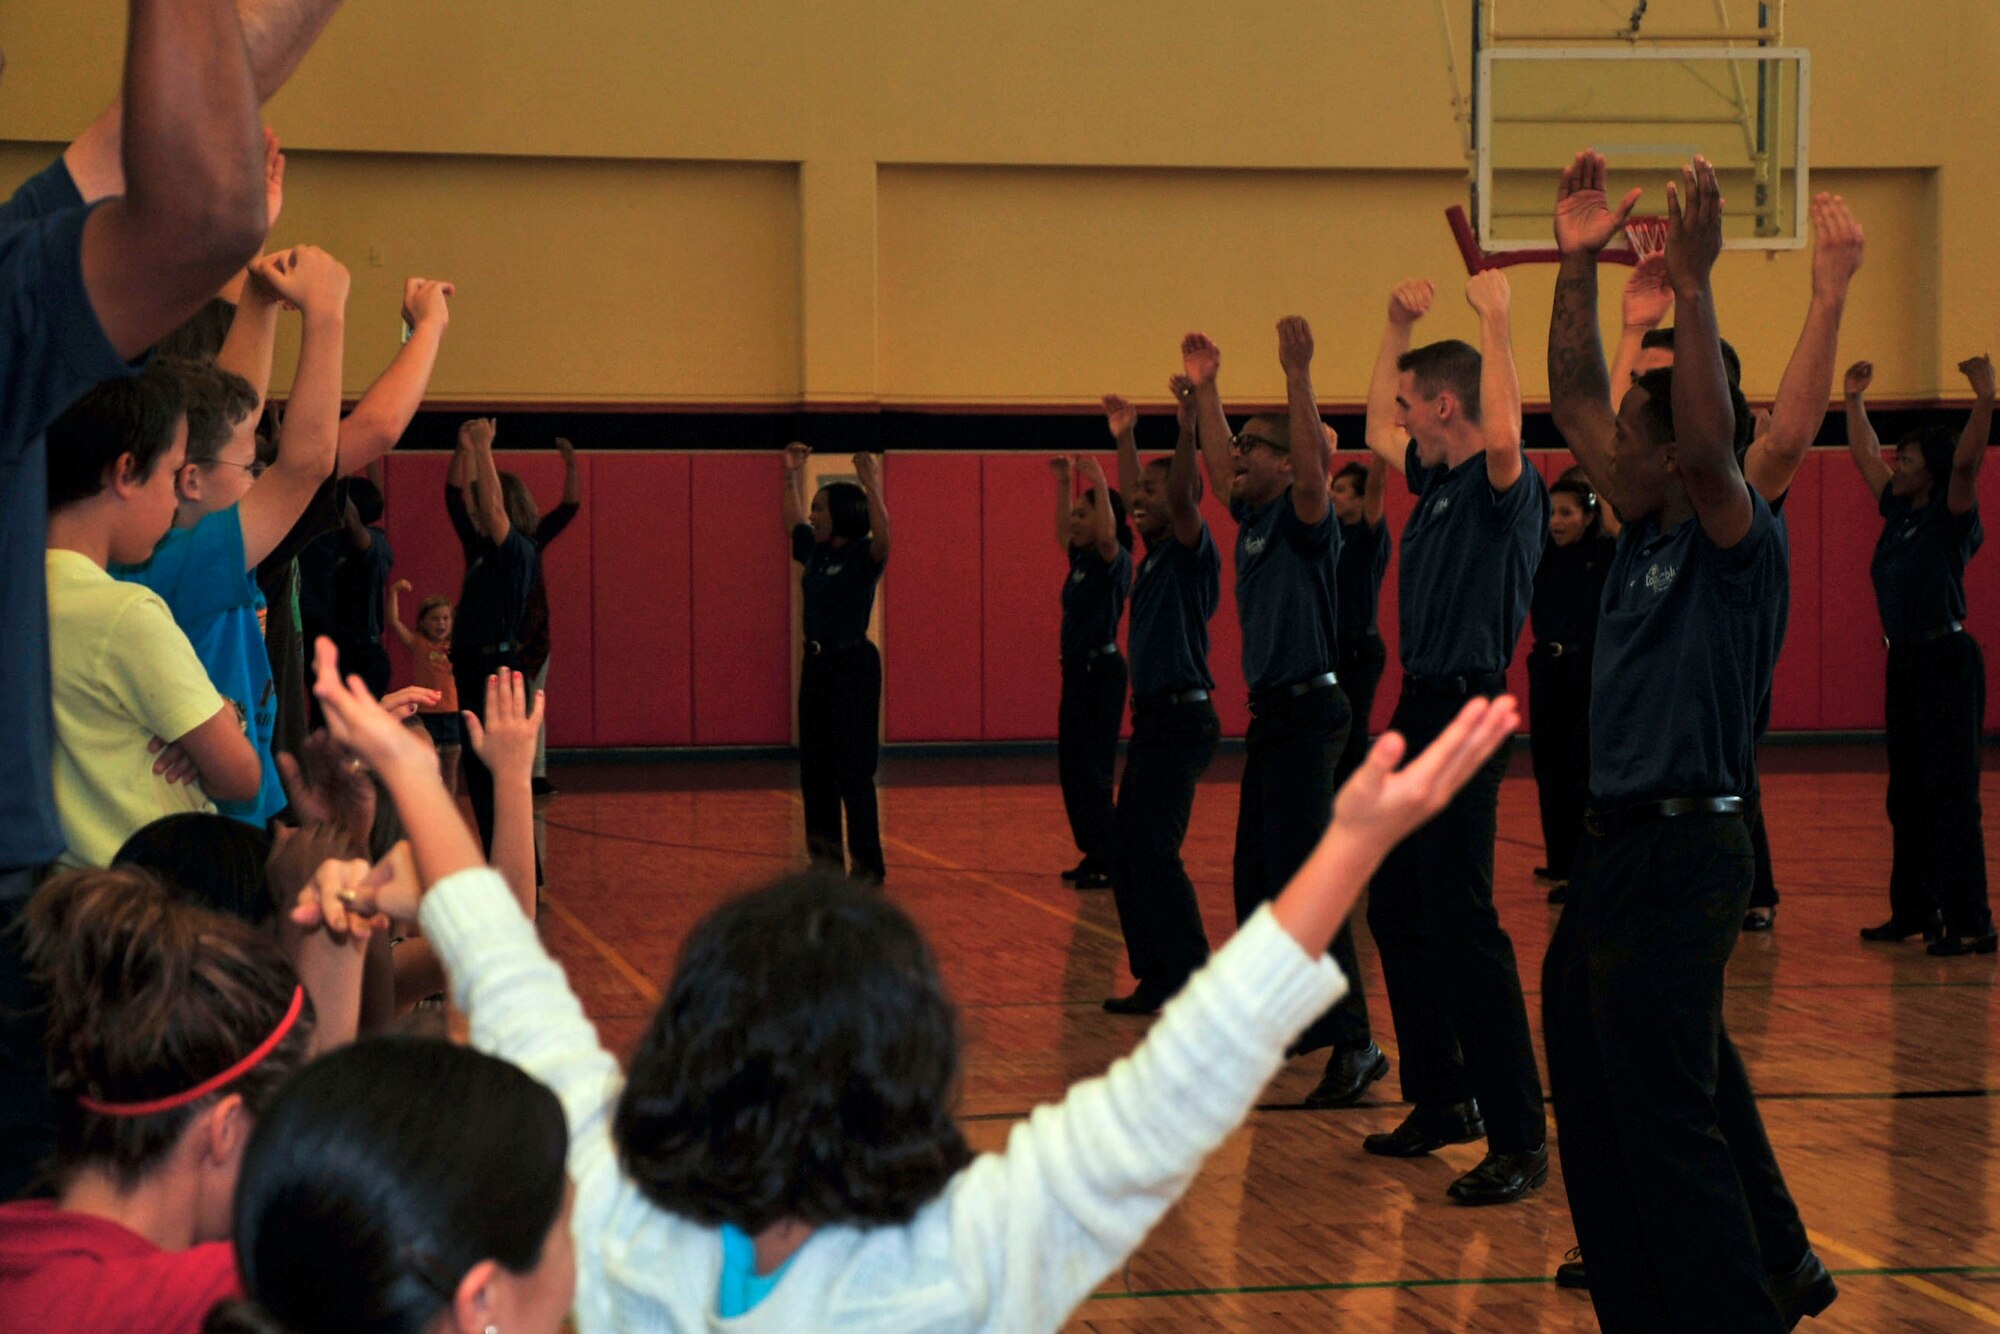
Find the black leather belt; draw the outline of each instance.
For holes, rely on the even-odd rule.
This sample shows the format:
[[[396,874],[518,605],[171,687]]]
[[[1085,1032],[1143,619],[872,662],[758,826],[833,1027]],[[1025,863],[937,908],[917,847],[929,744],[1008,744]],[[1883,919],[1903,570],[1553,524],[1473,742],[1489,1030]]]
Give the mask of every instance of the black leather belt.
[[[1269,688],[1252,694],[1249,699],[1249,709],[1254,715],[1262,708],[1285,699],[1302,696],[1316,691],[1334,688],[1338,682],[1334,672],[1325,672],[1302,680]]]
[[[1470,698],[1474,695],[1498,693],[1505,690],[1507,682],[1504,672],[1429,677],[1405,675],[1402,689],[1408,694]]]
[[[522,648],[522,644],[517,641],[502,641],[495,644],[480,646],[472,650],[475,656],[499,656],[514,652]]]
[[[1081,652],[1062,655],[1062,660],[1067,663],[1091,663],[1101,658],[1118,656],[1120,650],[1118,644],[1114,641],[1104,645],[1088,649]]]
[[[1964,632],[1963,622],[1952,620],[1945,625],[1905,640],[1893,641],[1885,635],[1883,641],[1886,647],[1895,648],[1904,648],[1938,642]]]
[[[1134,710],[1161,708],[1210,700],[1210,692],[1202,687],[1176,692],[1166,692],[1145,696],[1134,696],[1132,703]]]
[[[856,647],[869,641],[864,637],[831,644],[821,641],[809,639],[804,642],[805,655],[809,657],[817,657],[824,656]]]
[[[1552,659],[1583,654],[1588,651],[1589,646],[1580,644],[1565,644],[1557,642],[1538,642],[1532,648],[1531,653]]]
[[[1585,815],[1585,826],[1588,832],[1601,837],[1615,830],[1642,821],[1687,815],[1708,814],[1739,815],[1746,813],[1749,803],[1741,796],[1717,796],[1713,797],[1679,797],[1637,802],[1605,810],[1587,809]]]

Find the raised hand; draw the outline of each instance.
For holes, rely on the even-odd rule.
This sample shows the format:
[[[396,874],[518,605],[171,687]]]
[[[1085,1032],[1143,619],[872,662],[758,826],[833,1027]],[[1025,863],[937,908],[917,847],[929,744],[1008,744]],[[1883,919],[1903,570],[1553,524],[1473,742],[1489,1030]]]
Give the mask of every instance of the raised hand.
[[[1192,385],[1197,388],[1213,384],[1219,371],[1220,349],[1205,333],[1192,332],[1184,336],[1181,346],[1184,370]]]
[[[1086,484],[1101,491],[1106,488],[1106,478],[1099,460],[1093,455],[1080,455],[1076,462]]]
[[[1507,314],[1511,296],[1510,284],[1503,270],[1491,267],[1473,275],[1466,284],[1465,293],[1467,302],[1483,320]]]
[[[1279,363],[1287,377],[1308,375],[1315,348],[1313,335],[1308,321],[1302,317],[1289,316],[1280,320],[1277,327]]]
[[[1992,401],[1995,397],[1996,389],[1995,370],[1989,354],[1982,354],[1958,363],[1957,369],[1966,376],[1976,397],[1981,400]]]
[[[797,441],[786,444],[782,457],[784,470],[787,475],[797,474],[803,470],[812,452],[810,446]]]
[[[1119,395],[1105,395],[1101,401],[1107,420],[1107,425],[1113,440],[1121,440],[1134,431],[1138,414],[1136,408]]]
[[[504,667],[487,678],[484,724],[470,709],[463,713],[468,742],[477,756],[493,772],[496,783],[512,778],[524,783],[531,775],[537,738],[544,716],[545,692],[537,693],[532,711],[528,710],[526,679],[521,672]]]
[[[458,436],[459,445],[474,451],[491,450],[497,431],[497,422],[491,418],[473,418],[461,425]]]
[[[1812,288],[1815,295],[1843,297],[1854,274],[1862,264],[1864,255],[1864,231],[1840,195],[1821,193],[1814,196],[1810,206],[1814,237]]]
[[[869,493],[878,493],[881,485],[881,461],[878,456],[864,452],[853,455],[852,464],[859,483]]]
[[[333,824],[346,831],[356,851],[364,847],[375,817],[377,796],[375,785],[365,766],[323,728],[311,734],[301,747],[301,759],[281,751],[276,758],[281,780],[295,816],[303,822]]]
[[[301,245],[263,258],[268,261],[262,272],[263,280],[285,300],[308,314],[338,312],[343,309],[348,296],[351,279],[348,269],[327,252],[315,246]]]
[[[1606,167],[1604,155],[1585,150],[1563,171],[1554,214],[1554,233],[1561,253],[1595,253],[1603,249],[1624,224],[1644,192],[1637,187],[1628,192],[1615,212],[1609,205],[1605,189]]]
[[[1419,278],[1401,281],[1391,292],[1388,310],[1388,319],[1391,324],[1406,327],[1412,325],[1428,313],[1435,299],[1436,289],[1432,280]]]
[[[399,765],[429,764],[435,772],[435,761],[428,746],[377,702],[359,676],[339,677],[337,651],[331,640],[321,636],[315,645],[313,694],[320,702],[330,736],[361,762],[381,773]]]
[[[413,685],[396,690],[385,696],[381,702],[384,709],[400,720],[412,716],[423,706],[436,704],[441,697],[441,691]]]
[[[566,463],[574,459],[575,447],[571,441],[562,437],[555,437],[554,446],[559,455]]]
[[[1713,165],[1699,154],[1683,168],[1678,190],[1672,181],[1667,186],[1668,204],[1666,259],[1670,281],[1677,291],[1705,284],[1722,247],[1723,202]]]
[[[307,929],[324,928],[337,941],[362,940],[395,922],[415,922],[424,890],[407,840],[394,845],[382,861],[370,868],[365,862],[341,861],[328,863],[296,896],[290,908],[290,921]]]
[[[265,156],[264,173],[267,202],[267,233],[275,228],[283,208],[284,190],[285,157],[280,149],[279,138],[275,131],[267,127],[263,131]]]
[[[1863,360],[1855,362],[1846,370],[1843,381],[1843,394],[1847,397],[1861,397],[1872,384],[1873,369],[1872,362]]]
[[[1519,726],[1518,706],[1510,695],[1493,699],[1473,699],[1424,752],[1399,768],[1406,742],[1399,733],[1387,732],[1376,742],[1364,763],[1338,793],[1334,808],[1334,825],[1387,850],[1442,810],[1503,740]]]
[[[1190,430],[1194,429],[1197,413],[1197,407],[1194,396],[1194,384],[1186,374],[1177,374],[1169,377],[1169,387],[1177,405],[1177,415],[1181,428]]]
[[[176,743],[169,742],[154,736],[148,743],[148,753],[155,756],[152,772],[171,785],[188,785],[199,779],[199,770],[193,759]]]
[[[392,583],[391,588],[391,592],[404,593],[413,592],[413,584],[407,579],[399,578]]]
[[[281,913],[289,911],[324,867],[340,865],[342,859],[352,857],[356,851],[343,829],[328,823],[310,823],[301,827],[276,825],[265,868],[265,881],[273,903]],[[353,863],[363,872],[367,870],[366,862]]]
[[[413,331],[430,321],[442,328],[449,325],[449,312],[448,299],[455,296],[455,285],[447,281],[416,277],[406,278],[401,316]]]
[[[1067,481],[1072,473],[1072,461],[1069,456],[1057,455],[1050,458],[1049,463],[1052,474],[1058,481]]]
[[[1622,304],[1623,325],[1629,329],[1653,329],[1661,324],[1672,309],[1673,293],[1667,281],[1667,269],[1663,251],[1659,249],[1644,250],[1626,283]],[[1635,236],[1635,250],[1641,249]]]

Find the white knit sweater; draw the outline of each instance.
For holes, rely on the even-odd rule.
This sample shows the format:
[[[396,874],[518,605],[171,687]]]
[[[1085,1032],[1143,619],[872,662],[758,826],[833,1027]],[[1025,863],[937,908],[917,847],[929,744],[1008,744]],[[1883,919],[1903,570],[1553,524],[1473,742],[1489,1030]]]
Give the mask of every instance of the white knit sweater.
[[[980,1155],[906,1225],[822,1228],[800,1249],[775,1288],[753,1311],[729,1320],[715,1315],[722,1258],[720,1232],[659,1210],[620,1174],[609,1128],[623,1077],[499,875],[480,868],[453,875],[433,888],[422,905],[422,927],[448,967],[455,1001],[470,1017],[474,1045],[518,1065],[556,1091],[568,1116],[578,1274],[576,1314],[582,1332],[731,1331],[747,1334],[817,1330],[1028,1333],[1054,1330],[1130,1254],[1191,1181],[1203,1160],[1240,1123],[1296,1034],[1346,992],[1347,982],[1331,960],[1309,958],[1264,907],[1257,913],[1167,1007],[1142,1044],[1103,1076],[1076,1084],[1060,1104],[1041,1107],[1011,1132],[1005,1152]]]

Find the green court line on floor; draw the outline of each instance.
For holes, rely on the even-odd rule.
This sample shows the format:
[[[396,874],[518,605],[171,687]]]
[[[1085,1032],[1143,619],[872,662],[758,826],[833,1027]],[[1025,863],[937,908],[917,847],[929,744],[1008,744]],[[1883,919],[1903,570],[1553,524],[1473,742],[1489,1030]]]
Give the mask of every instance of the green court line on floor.
[[[1104,1291],[1091,1294],[1088,1301],[1228,1296],[1281,1295],[1310,1293],[1480,1286],[1502,1286],[1555,1285],[1554,1276],[1531,1275],[1377,1280],[1149,1290]],[[1954,1266],[1886,1267],[1831,1269],[1831,1273],[1840,1278],[1878,1277],[1891,1278],[1918,1277],[2000,1277],[2000,1266]]]

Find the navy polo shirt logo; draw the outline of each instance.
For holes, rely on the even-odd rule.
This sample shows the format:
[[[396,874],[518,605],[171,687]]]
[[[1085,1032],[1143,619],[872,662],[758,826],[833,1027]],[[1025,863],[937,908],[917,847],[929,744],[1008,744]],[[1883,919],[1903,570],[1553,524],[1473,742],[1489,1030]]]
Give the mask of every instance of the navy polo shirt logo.
[[[1433,507],[1433,514],[1441,513],[1450,505],[1451,497],[1447,494],[1441,494],[1437,498]]]
[[[1678,568],[1669,566],[1663,569],[1659,564],[1655,563],[1648,568],[1645,577],[1645,584],[1648,590],[1657,595],[1664,594],[1672,585],[1678,573]]]
[[[839,574],[844,567],[838,563],[827,567],[825,573],[830,576]]]
[[[1246,538],[1243,545],[1245,553],[1252,556],[1261,554],[1266,547],[1268,539],[1264,536],[1260,535],[1255,537]]]
[[[1073,571],[1070,580],[1073,584],[1080,584],[1086,579],[1086,572],[1080,568]]]

